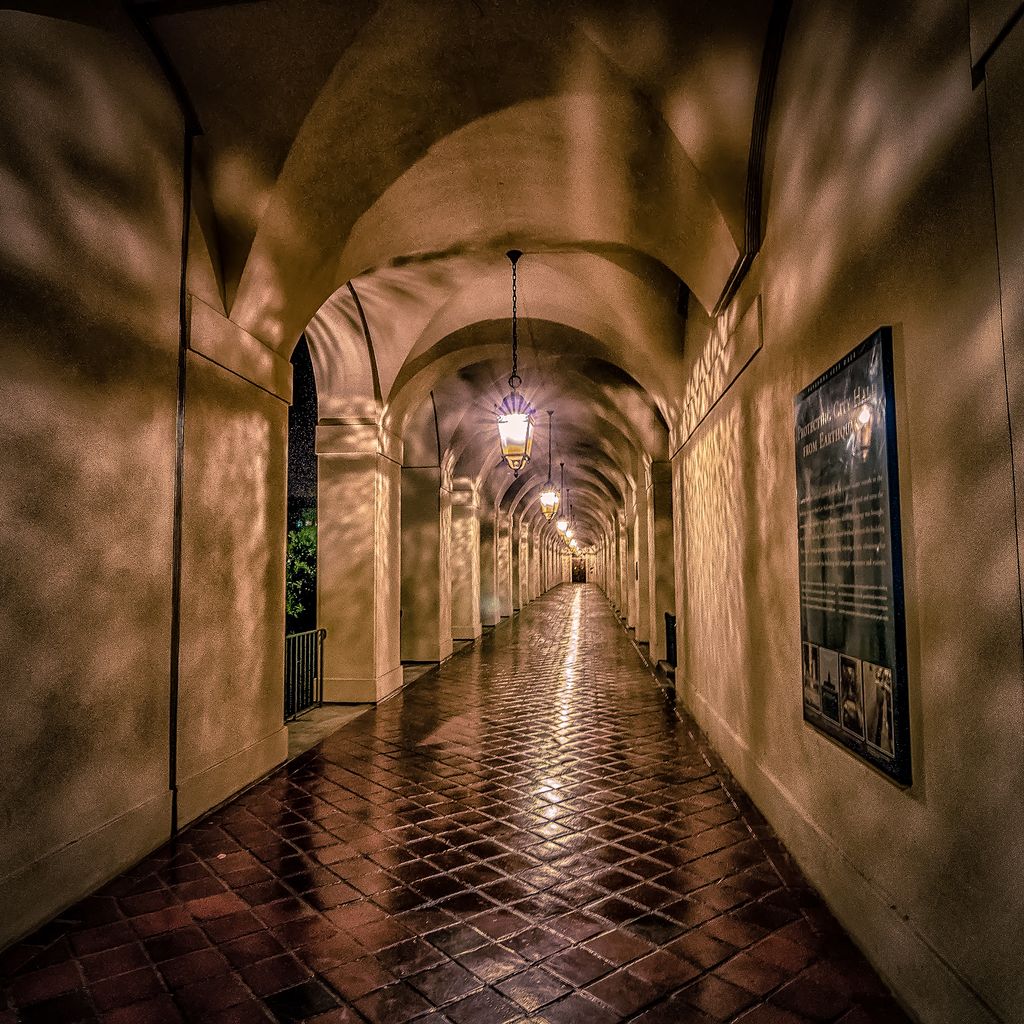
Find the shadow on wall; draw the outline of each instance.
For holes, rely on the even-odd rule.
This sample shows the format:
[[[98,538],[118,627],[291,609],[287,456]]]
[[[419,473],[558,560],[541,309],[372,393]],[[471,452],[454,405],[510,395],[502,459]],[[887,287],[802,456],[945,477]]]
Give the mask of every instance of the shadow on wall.
[[[1024,995],[1019,974],[1008,975],[1004,948],[1020,946],[1020,901],[1007,895],[1024,869],[1024,848],[1010,823],[1019,818],[1021,788],[1020,622],[996,268],[983,96],[971,90],[964,14],[959,5],[921,5],[896,29],[891,12],[840,5],[806,6],[787,44],[773,134],[774,172],[766,241],[748,288],[762,287],[766,313],[766,346],[686,448],[689,671],[723,729],[734,734],[730,759],[744,783],[767,794],[766,779],[775,790],[784,840],[809,847],[793,817],[814,823],[820,858],[850,865],[850,875],[823,880],[826,898],[848,910],[847,923],[900,991],[927,1003],[921,979],[949,970],[948,985],[981,997],[1011,1020]],[[910,664],[914,787],[905,793],[801,722],[793,395],[882,323],[895,324],[896,396]],[[870,934],[848,912],[862,898],[892,920]],[[905,53],[905,32],[914,34],[913,55]]]
[[[962,129],[977,106],[964,65],[964,49],[950,41],[966,41],[967,22],[957,3],[916,4],[899,30],[913,39],[913,53],[894,52],[895,31],[884,3],[875,0],[855,10],[825,3],[802,11],[788,35],[771,129],[773,141],[766,164],[766,217],[772,228],[771,249],[775,252],[803,252],[807,258],[776,265],[768,308],[774,311],[780,336],[811,329],[818,311],[838,299],[852,300],[846,263],[856,254],[864,255],[890,234],[893,221],[907,205],[920,201],[923,183],[935,175],[948,174],[950,156],[966,141]],[[949,180],[945,193],[959,184]]]
[[[0,605],[0,657],[7,681],[0,729],[0,772],[5,781],[0,817],[0,879],[166,792],[171,535],[181,202],[181,123],[175,109],[144,63],[106,35],[85,26],[10,11],[0,13],[0,119],[5,127],[0,162],[3,202],[0,206],[0,402],[4,443],[0,495],[2,590]],[[8,925],[22,909],[11,905]]]

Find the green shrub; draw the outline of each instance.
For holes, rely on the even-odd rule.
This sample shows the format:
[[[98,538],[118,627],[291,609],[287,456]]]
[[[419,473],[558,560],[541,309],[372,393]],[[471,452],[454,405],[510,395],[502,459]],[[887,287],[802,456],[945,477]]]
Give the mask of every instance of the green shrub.
[[[312,508],[303,511],[294,523],[290,524],[287,540],[286,579],[286,626],[288,633],[314,628],[316,624],[316,558],[317,536],[316,510]]]

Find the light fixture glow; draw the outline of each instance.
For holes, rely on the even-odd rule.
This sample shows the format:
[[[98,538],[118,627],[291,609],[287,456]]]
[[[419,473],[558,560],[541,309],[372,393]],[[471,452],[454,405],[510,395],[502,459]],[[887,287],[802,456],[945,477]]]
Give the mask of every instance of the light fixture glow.
[[[558,504],[558,493],[553,489],[547,488],[541,492],[539,498],[542,512],[547,520],[550,521],[556,512]]]
[[[563,513],[556,522],[556,528],[563,536],[569,525],[568,520]],[[560,492],[564,487],[564,463],[560,463]]]
[[[853,428],[851,441],[858,457],[863,461],[867,460],[871,451],[874,421],[874,411],[872,405],[867,402],[861,405],[853,421]]]
[[[556,512],[560,502],[559,492],[555,490],[551,477],[552,418],[554,410],[548,410],[549,421],[548,468],[548,477],[547,482],[539,497],[542,513],[549,522]]]
[[[522,382],[518,372],[517,291],[517,261],[523,254],[517,250],[510,250],[507,255],[512,265],[512,371],[508,381],[511,391],[503,400],[497,411],[497,423],[502,457],[516,476],[525,463],[529,461],[532,450],[534,423],[533,416],[535,411],[517,390]]]

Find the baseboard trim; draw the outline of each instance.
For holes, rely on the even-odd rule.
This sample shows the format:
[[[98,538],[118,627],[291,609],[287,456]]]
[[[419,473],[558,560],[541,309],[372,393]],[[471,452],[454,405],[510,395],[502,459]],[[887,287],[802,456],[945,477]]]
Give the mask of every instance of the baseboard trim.
[[[179,780],[178,793],[179,828],[189,824],[286,760],[288,748],[288,729],[283,726],[279,730],[187,779]]]
[[[750,748],[702,694],[689,687],[678,696],[716,749],[726,766],[766,818],[802,871],[885,982],[915,1019],[924,1022],[955,1021],[959,1024],[1002,1024],[1003,1020],[919,931],[892,910],[892,901],[888,894],[860,871],[834,839],[817,825],[782,782],[753,756]]]
[[[137,806],[32,862],[0,880],[0,905],[5,909],[0,918],[0,949],[22,938],[67,908],[104,885],[157,848],[169,838],[171,823],[171,792],[165,790]]]
[[[385,699],[401,687],[403,682],[403,672],[401,662],[398,665],[379,676],[367,677],[325,677],[324,684],[323,699],[325,703],[376,703]]]

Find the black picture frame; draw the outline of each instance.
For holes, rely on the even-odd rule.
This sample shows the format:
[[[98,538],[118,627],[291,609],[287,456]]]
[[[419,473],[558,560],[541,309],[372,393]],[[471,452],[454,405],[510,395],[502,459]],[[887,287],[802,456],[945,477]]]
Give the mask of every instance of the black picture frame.
[[[805,388],[794,398],[803,720],[849,749],[899,785],[912,784],[904,585],[891,327],[882,326]]]

